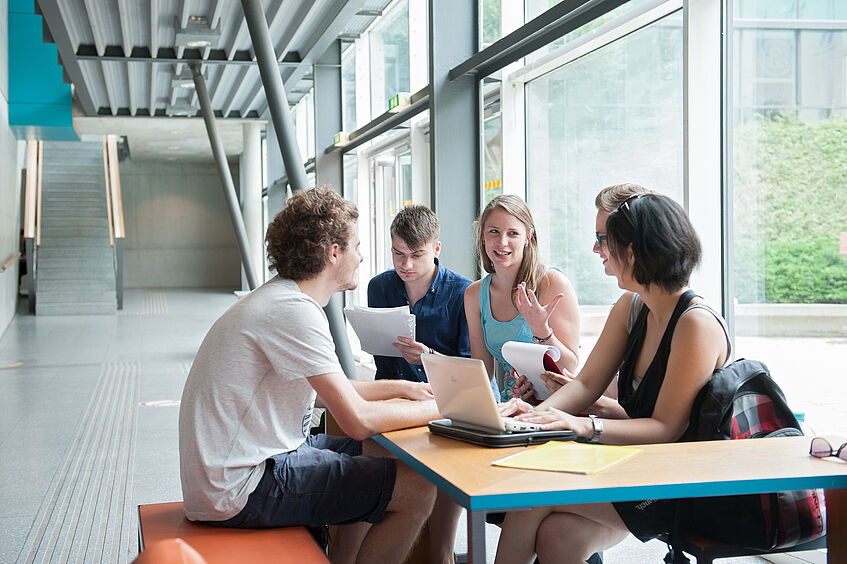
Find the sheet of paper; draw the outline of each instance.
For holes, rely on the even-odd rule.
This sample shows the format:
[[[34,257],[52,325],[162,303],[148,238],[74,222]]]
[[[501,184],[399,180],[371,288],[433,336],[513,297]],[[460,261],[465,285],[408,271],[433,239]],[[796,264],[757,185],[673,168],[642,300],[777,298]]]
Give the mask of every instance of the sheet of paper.
[[[560,352],[558,348],[552,346],[514,341],[508,341],[503,346],[501,350],[504,358],[518,373],[527,377],[533,385],[536,399],[546,400],[551,394],[541,377],[541,373],[545,372],[544,357],[548,354],[554,363],[560,359]]]
[[[492,462],[492,465],[499,466],[533,470],[552,471],[582,474],[595,474],[640,452],[642,448],[552,441],[544,444]]]
[[[359,338],[362,350],[374,355],[393,357],[401,357],[399,350],[391,344],[397,341],[397,336],[404,336],[415,340],[415,316],[411,314],[408,306],[403,306],[392,308],[373,308],[358,306],[348,306],[344,310],[348,320]]]

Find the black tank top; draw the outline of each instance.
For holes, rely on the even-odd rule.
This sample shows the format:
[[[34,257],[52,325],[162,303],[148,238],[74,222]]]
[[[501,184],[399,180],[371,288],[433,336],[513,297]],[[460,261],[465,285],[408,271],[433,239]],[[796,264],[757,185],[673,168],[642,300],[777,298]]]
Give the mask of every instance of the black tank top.
[[[619,371],[618,388],[618,400],[630,418],[651,418],[665,375],[670,352],[671,343],[676,324],[696,294],[690,289],[681,295],[666,328],[655,354],[638,387],[633,390],[635,364],[643,344],[649,308],[644,304],[630,332],[627,342],[623,362]]]

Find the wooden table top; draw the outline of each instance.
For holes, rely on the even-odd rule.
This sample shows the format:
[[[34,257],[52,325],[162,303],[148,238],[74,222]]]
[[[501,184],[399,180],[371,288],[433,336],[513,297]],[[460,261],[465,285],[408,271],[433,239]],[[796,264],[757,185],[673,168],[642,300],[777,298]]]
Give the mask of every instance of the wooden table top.
[[[462,505],[473,510],[493,510],[542,505],[759,493],[812,488],[847,488],[847,462],[835,459],[817,459],[808,455],[811,437],[774,438],[766,440],[715,441],[650,445],[639,445],[641,452],[594,475],[581,475],[558,472],[536,471],[491,466],[491,462],[521,451],[526,447],[486,448],[431,434],[425,426],[385,433],[376,437],[376,441],[448,493]]]

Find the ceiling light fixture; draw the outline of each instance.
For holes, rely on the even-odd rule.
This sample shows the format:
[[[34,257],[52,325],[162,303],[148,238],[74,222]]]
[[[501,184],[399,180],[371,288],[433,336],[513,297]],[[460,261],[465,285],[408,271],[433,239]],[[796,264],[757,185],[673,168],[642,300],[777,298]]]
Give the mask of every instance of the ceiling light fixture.
[[[173,88],[194,89],[195,85],[192,73],[189,68],[185,67],[180,74],[176,74],[171,78],[170,87]]]
[[[197,109],[184,99],[177,101],[175,104],[166,106],[166,115],[173,116],[186,116],[190,117],[195,115],[197,113]]]
[[[176,20],[176,26],[175,45],[193,48],[216,47],[220,39],[220,28],[212,29],[205,17],[201,16],[190,16],[186,27],[182,28],[178,18]]]

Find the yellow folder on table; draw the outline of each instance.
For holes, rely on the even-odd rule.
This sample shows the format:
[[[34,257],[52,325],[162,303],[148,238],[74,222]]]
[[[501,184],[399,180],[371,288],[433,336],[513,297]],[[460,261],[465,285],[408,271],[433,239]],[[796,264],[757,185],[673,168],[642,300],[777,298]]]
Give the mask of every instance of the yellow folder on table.
[[[533,470],[553,471],[583,474],[594,474],[638,453],[642,449],[633,447],[600,445],[569,442],[556,442],[552,441],[544,444],[492,462],[492,465],[499,466]]]

